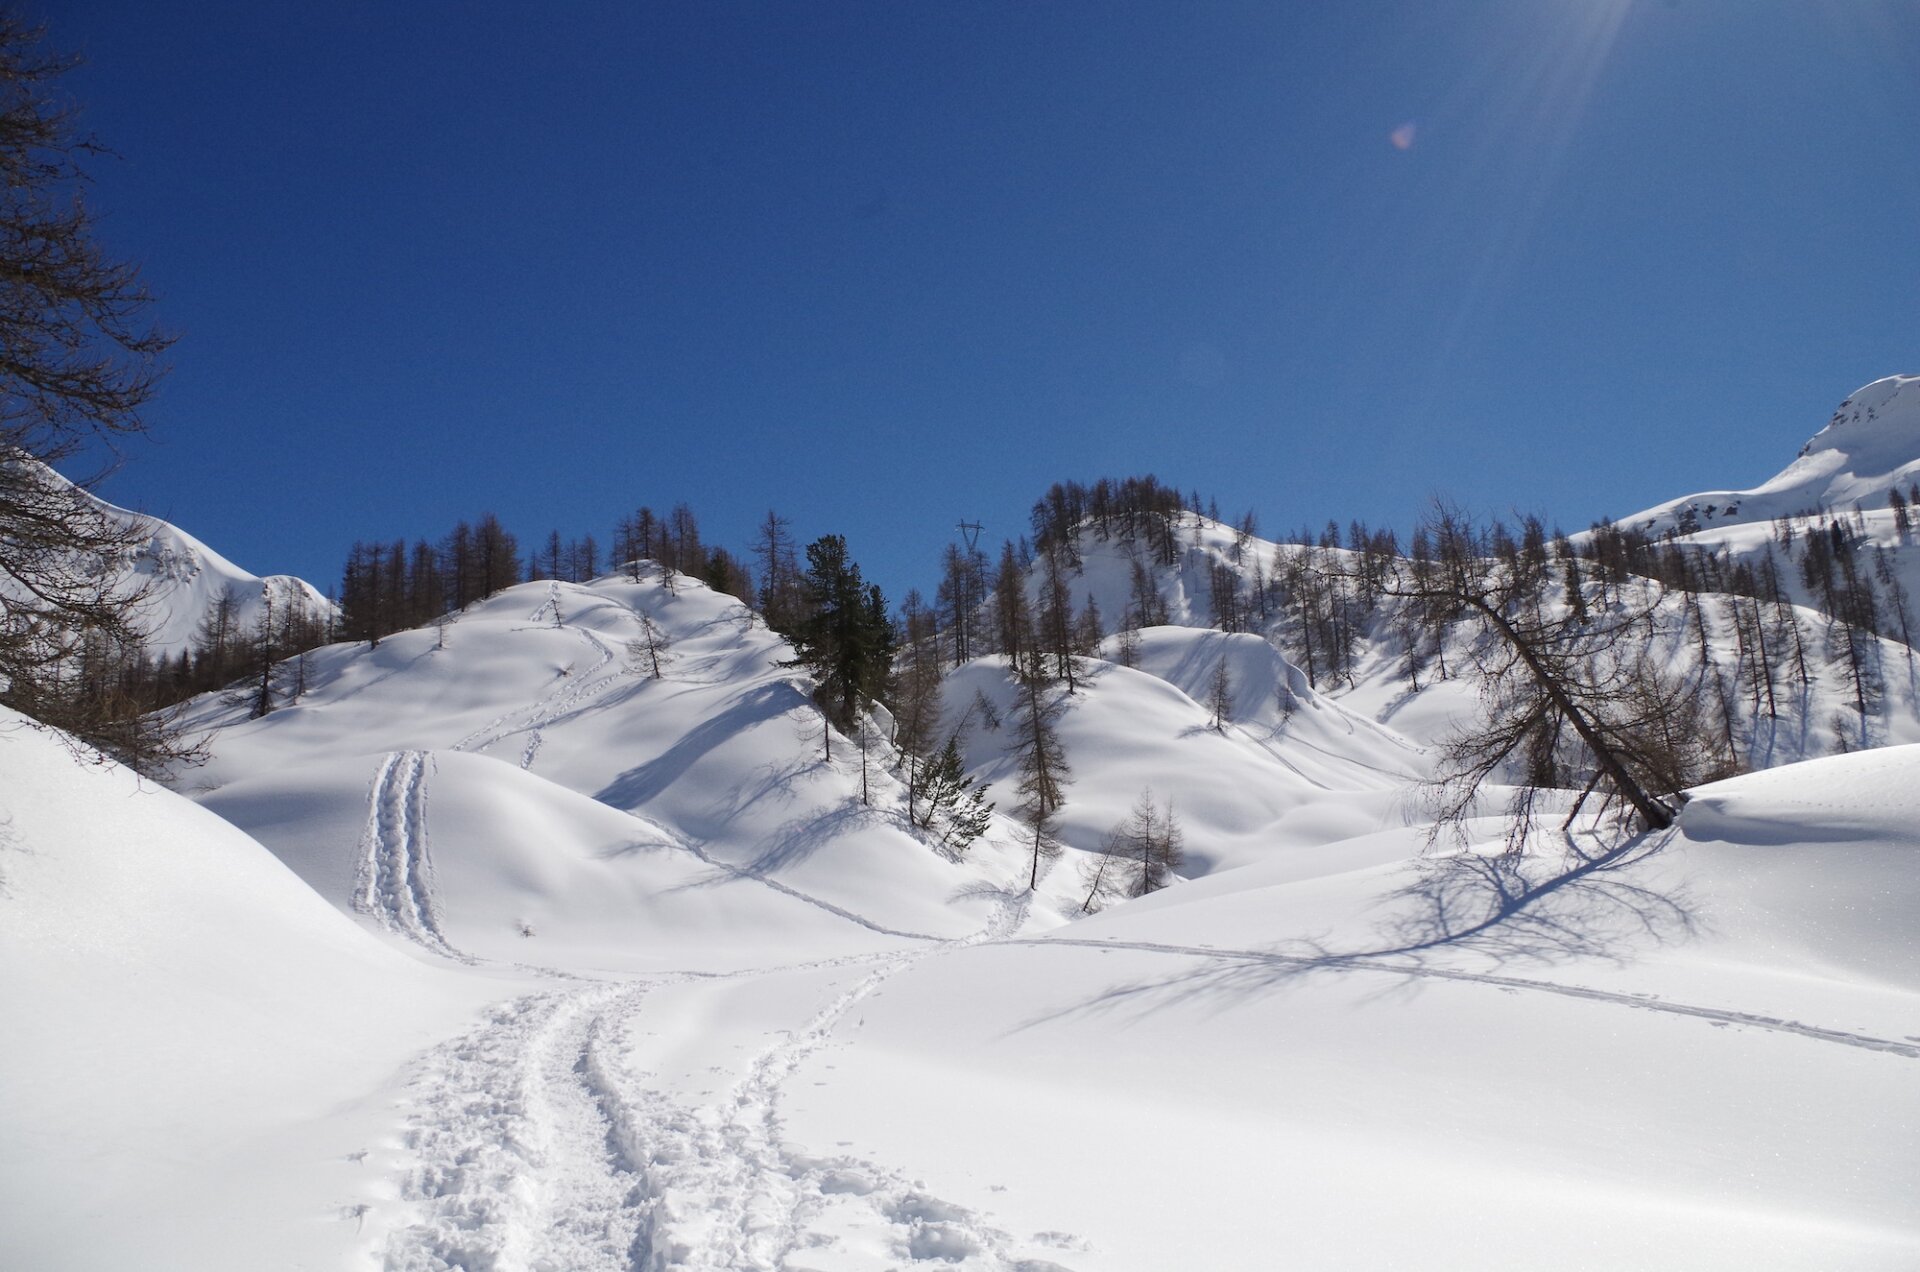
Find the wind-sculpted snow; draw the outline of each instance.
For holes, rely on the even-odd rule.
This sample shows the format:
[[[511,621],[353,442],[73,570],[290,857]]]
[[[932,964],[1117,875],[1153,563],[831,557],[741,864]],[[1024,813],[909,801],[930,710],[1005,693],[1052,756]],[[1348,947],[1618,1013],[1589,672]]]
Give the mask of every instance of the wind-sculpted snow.
[[[1267,643],[1257,637],[1165,626],[1141,632],[1139,667],[1089,662],[1080,691],[1067,697],[1058,728],[1072,772],[1060,818],[1060,838],[1077,849],[1096,850],[1146,790],[1172,807],[1186,832],[1190,877],[1264,858],[1293,847],[1405,824],[1410,811],[1406,793],[1428,761],[1418,746],[1311,691]],[[948,725],[964,737],[966,763],[990,784],[989,794],[1003,809],[1018,806],[1018,756],[1012,741],[1017,696],[1003,658],[989,657],[959,667],[946,678]],[[1238,687],[1235,711],[1223,722],[1188,691],[1223,661],[1230,665]],[[989,708],[1002,727],[995,729],[983,718]]]
[[[208,701],[196,720],[219,725],[201,799],[256,833],[338,903],[347,904],[337,857],[350,851],[378,865],[366,844],[432,843],[434,922],[414,924],[406,907],[372,905],[365,883],[355,883],[352,905],[402,931],[498,962],[565,961],[623,926],[633,935],[617,961],[631,970],[681,959],[686,942],[708,949],[721,967],[775,956],[781,934],[835,928],[853,949],[893,935],[952,938],[980,922],[980,906],[958,893],[997,857],[985,847],[981,867],[957,867],[911,833],[893,809],[903,795],[877,752],[868,762],[873,805],[860,804],[860,758],[854,743],[837,739],[831,761],[822,755],[820,717],[785,666],[792,652],[734,601],[687,580],[670,590],[656,576],[642,583],[606,578],[589,587],[547,582],[516,587],[462,614],[444,630],[398,633],[375,648],[335,646],[314,656],[313,689],[300,703],[255,722]],[[366,747],[384,745],[387,753],[431,755],[436,799],[411,834],[338,833],[340,810],[365,795]],[[655,679],[624,656],[647,619],[670,642],[662,677]],[[420,787],[406,764],[384,778],[377,809]],[[487,765],[498,761],[545,780],[509,778]],[[751,932],[728,952],[717,934]]]

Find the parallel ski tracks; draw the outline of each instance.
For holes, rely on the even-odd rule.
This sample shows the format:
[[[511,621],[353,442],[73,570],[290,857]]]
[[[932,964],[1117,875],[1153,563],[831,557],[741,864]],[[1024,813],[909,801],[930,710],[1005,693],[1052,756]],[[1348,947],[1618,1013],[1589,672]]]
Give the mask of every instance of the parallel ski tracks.
[[[395,751],[386,757],[374,781],[357,874],[354,908],[391,930],[440,955],[466,963],[476,960],[453,947],[442,934],[433,889],[433,874],[426,820],[426,778],[432,762],[427,752]]]

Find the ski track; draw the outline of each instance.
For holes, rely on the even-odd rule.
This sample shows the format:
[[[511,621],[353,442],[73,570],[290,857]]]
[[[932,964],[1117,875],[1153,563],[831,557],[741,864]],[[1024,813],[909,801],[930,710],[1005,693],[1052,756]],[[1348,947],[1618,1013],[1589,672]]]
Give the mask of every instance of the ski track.
[[[433,874],[426,823],[426,776],[432,760],[424,751],[396,751],[387,756],[374,780],[358,871],[354,908],[374,918],[381,926],[447,958],[471,964],[477,960],[453,947],[442,933],[433,892]]]
[[[1920,1060],[1920,1045],[1755,1014],[1668,1001],[1652,997],[1487,973],[1475,973],[1360,957],[1287,955],[1273,952],[1078,938],[1010,938],[1001,944],[1114,949],[1270,964],[1307,971],[1362,970],[1394,975],[1458,981],[1512,990],[1542,993],[1706,1020],[1717,1026],[1745,1026]]]
[[[797,1028],[769,1044],[720,1100],[694,1108],[679,1104],[625,1067],[648,992],[693,976],[672,974],[533,995],[496,1007],[481,1025],[424,1056],[414,1076],[406,1147],[412,1162],[400,1187],[408,1221],[387,1234],[383,1266],[400,1272],[491,1269],[536,1272],[796,1272],[822,1266],[854,1272],[928,1260],[964,1272],[1069,1272],[1056,1263],[1017,1254],[1020,1245],[1055,1248],[1073,1241],[1053,1232],[1021,1244],[968,1208],[941,1200],[897,1172],[849,1156],[811,1157],[784,1140],[780,1113],[783,1085],[809,1056],[828,1043],[847,1014],[893,976],[942,951],[1004,938],[1020,925],[1026,899],[1008,895],[981,933],[923,948],[822,960],[785,970],[870,967]]]
[[[934,935],[894,929],[880,924],[857,913],[748,869],[740,867],[711,856],[696,844],[682,840],[678,845],[704,864],[741,880],[760,884],[785,895],[879,934],[910,940],[940,943],[944,939]]]
[[[600,675],[615,658],[614,651],[592,631],[567,624],[563,621],[557,584],[550,584],[548,600],[529,616],[535,623],[551,615],[554,626],[570,631],[586,642],[596,660],[583,672],[576,672],[571,664],[562,674],[560,684],[532,705],[510,711],[491,720],[455,743],[452,750],[479,753],[514,733],[527,732],[529,736],[518,762],[521,769],[530,769],[544,740],[545,727],[572,712],[589,698],[602,692],[620,677]]]

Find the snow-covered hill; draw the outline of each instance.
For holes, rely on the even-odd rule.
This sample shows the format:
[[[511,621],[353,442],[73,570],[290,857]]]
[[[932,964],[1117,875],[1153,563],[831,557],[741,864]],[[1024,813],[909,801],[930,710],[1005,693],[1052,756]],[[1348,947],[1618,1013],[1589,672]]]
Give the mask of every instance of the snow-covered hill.
[[[1886,750],[1779,769],[1700,790],[1677,831],[1593,861],[1545,847],[1519,862],[1466,852],[1421,864],[1417,826],[1293,848],[1060,929],[1024,931],[1009,897],[958,939],[887,937],[846,918],[814,927],[725,895],[700,903],[716,929],[686,941],[686,968],[611,975],[603,949],[688,937],[657,924],[699,880],[620,878],[621,831],[500,760],[446,752],[421,802],[374,803],[370,844],[427,807],[439,835],[410,865],[375,862],[375,923],[433,922],[382,949],[227,826],[114,770],[83,770],[45,737],[13,732],[6,746],[5,928],[0,1103],[8,1216],[0,1256],[9,1266],[516,1268],[669,1269],[951,1267],[999,1272],[1271,1269],[1277,1257],[1324,1268],[1903,1268],[1920,1256],[1910,1163],[1920,1147],[1920,963],[1911,929],[1920,748]],[[588,912],[569,940],[496,934],[532,897]],[[715,976],[699,967],[725,946],[728,914],[779,924],[777,962],[763,933],[737,929],[755,970]],[[476,808],[478,860],[454,868],[462,847],[435,791]],[[375,792],[406,790],[405,753],[375,773]],[[332,816],[299,796],[280,805],[289,824]],[[550,959],[548,973],[496,961],[495,950]],[[562,883],[594,860],[606,871],[569,894]],[[463,1025],[477,997],[498,1005]]]
[[[903,824],[900,786],[884,771],[877,737],[866,780],[873,803],[864,805],[858,745],[837,737],[830,757],[787,646],[735,600],[686,578],[670,591],[654,569],[644,582],[522,583],[466,610],[443,633],[431,628],[310,654],[309,691],[295,704],[256,721],[214,697],[197,705],[188,726],[213,730],[211,762],[185,776],[199,798],[270,846],[344,911],[430,946],[545,963],[554,945],[615,960],[617,966],[732,966],[774,959],[794,943],[862,950],[891,933],[950,938],[978,928],[993,901],[991,884],[1011,878],[1011,847],[990,841],[956,864]],[[407,901],[384,882],[390,857],[436,873],[437,936],[405,916]],[[660,679],[629,648],[646,620],[670,643]]]
[[[1920,979],[1913,928],[1920,749],[1906,748],[1791,767],[1703,789],[1681,828],[1599,868],[1538,855],[1504,876],[1532,878],[1538,895],[1504,922],[1470,932],[1499,907],[1488,858],[1412,869],[1417,834],[1397,832],[1323,846],[1171,889],[1040,938],[976,946],[901,974],[838,1047],[801,1066],[787,1129],[801,1143],[831,1135],[910,1172],[956,1205],[990,1211],[1008,1232],[1060,1232],[1059,1265],[1084,1268],[1898,1268],[1920,1258],[1920,1220],[1911,1162],[1920,1145]]]

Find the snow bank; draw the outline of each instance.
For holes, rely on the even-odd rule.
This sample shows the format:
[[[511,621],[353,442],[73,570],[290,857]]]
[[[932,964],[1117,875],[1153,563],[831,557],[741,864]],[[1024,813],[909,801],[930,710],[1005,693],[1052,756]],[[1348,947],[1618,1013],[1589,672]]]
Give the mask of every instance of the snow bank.
[[[1920,993],[1920,856],[1920,746],[1910,745],[1819,759],[1700,787],[1684,810],[1680,825],[1694,859],[1713,874],[1720,899],[1716,921],[1721,932],[1779,957],[1790,952],[1799,971],[1838,978],[1863,977]]]
[[[315,1202],[351,1174],[346,1145],[325,1157],[338,1130],[315,1132],[315,1121],[379,1086],[411,1052],[451,1028],[496,987],[460,985],[372,941],[246,835],[208,812],[111,764],[81,764],[54,736],[0,710],[0,1024],[8,1041],[0,1051],[0,1189],[7,1217],[0,1225],[0,1265],[22,1268],[105,1266],[188,1268],[285,1266],[289,1250],[345,1248],[354,1223]]]
[[[437,750],[404,759],[405,777],[392,775],[393,755],[321,762],[235,782],[204,798],[205,807],[248,829],[324,897],[374,927],[443,954],[588,972],[682,969],[724,970],[789,961],[794,951],[846,954],[898,946],[900,940],[792,889],[706,858],[664,826],[603,804],[497,758]],[[378,886],[383,854],[417,858],[416,896],[381,895]],[[377,814],[382,800],[405,800],[419,813],[401,843]],[[412,928],[404,904],[430,912],[432,931]],[[928,899],[933,911],[944,894]]]

